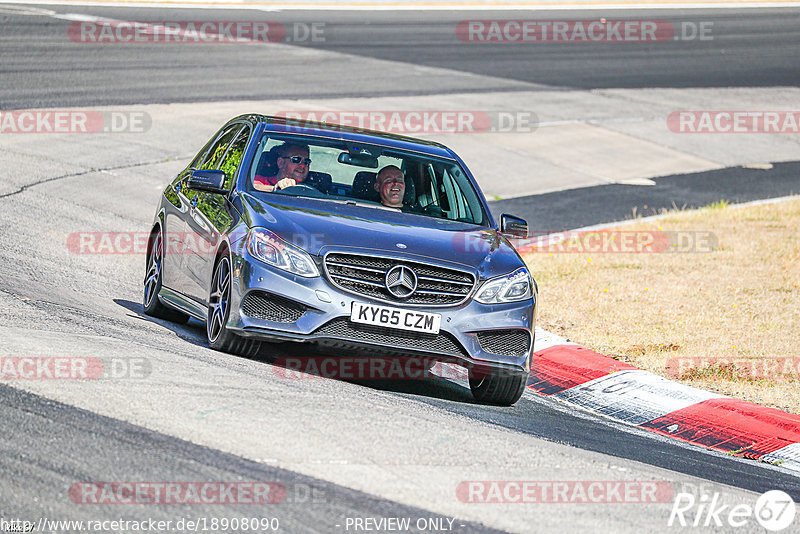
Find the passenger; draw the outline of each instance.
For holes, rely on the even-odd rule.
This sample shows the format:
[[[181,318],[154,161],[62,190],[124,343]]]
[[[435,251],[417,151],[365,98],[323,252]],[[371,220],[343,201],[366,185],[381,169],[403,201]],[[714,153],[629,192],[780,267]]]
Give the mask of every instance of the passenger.
[[[403,201],[405,193],[405,184],[404,175],[401,169],[394,165],[387,165],[378,172],[376,177],[375,188],[379,193],[382,204],[388,207],[403,208]]]
[[[309,157],[309,147],[305,145],[286,143],[276,149],[277,157],[276,163],[277,169],[275,176],[267,177],[256,175],[254,179],[254,188],[260,191],[273,191],[290,187],[303,183],[307,178],[311,161]]]

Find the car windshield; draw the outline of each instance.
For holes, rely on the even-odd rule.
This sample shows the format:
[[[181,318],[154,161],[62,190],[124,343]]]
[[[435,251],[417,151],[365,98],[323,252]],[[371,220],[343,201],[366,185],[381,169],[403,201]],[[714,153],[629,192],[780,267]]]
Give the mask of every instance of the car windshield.
[[[480,225],[487,225],[487,218],[477,193],[464,171],[456,161],[379,146],[335,140],[271,134],[265,135],[260,142],[250,169],[247,189],[257,195],[284,195],[305,196],[333,201],[353,203],[378,209],[393,209],[407,213]],[[292,178],[296,186],[284,181],[277,189],[273,189],[282,178]]]

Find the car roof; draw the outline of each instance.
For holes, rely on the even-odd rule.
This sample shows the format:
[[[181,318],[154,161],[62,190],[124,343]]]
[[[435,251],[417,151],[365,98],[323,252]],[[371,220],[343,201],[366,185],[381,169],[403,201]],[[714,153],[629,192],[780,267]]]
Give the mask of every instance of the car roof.
[[[455,159],[452,151],[442,144],[427,140],[383,132],[347,126],[274,116],[255,114],[238,116],[234,120],[246,120],[254,124],[264,123],[266,132],[284,133],[314,137],[319,137],[387,147],[421,153],[451,159]]]

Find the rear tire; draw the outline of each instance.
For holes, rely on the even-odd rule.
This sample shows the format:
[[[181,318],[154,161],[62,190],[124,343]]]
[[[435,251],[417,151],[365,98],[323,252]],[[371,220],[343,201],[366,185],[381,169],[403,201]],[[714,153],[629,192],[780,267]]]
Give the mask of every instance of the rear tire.
[[[158,296],[162,286],[163,252],[163,235],[160,228],[151,234],[149,252],[144,283],[143,302],[143,309],[145,314],[154,317],[182,324],[186,323],[190,319],[187,314],[168,307],[161,303]]]
[[[526,386],[528,374],[503,370],[474,369],[470,371],[469,384],[474,397],[477,401],[502,406],[511,406],[521,398]]]
[[[229,258],[226,254],[218,257],[214,270],[212,281],[207,320],[207,337],[210,347],[217,350],[248,357],[256,357],[261,350],[261,342],[256,340],[243,338],[229,331],[226,326],[230,315],[231,267]]]

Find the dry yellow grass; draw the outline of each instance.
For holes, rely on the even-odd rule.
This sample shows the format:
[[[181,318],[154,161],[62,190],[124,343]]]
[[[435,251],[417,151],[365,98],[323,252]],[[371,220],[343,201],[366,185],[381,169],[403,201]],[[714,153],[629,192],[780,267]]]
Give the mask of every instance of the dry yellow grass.
[[[654,222],[638,222],[618,228],[626,232],[639,231],[670,232],[683,232],[683,237],[713,235],[717,242],[710,252],[633,253],[584,253],[536,252],[523,255],[540,287],[538,325],[594,350],[644,369],[700,388],[800,414],[800,248],[800,199],[772,204],[746,207],[727,206],[724,202],[696,211],[675,211]]]

